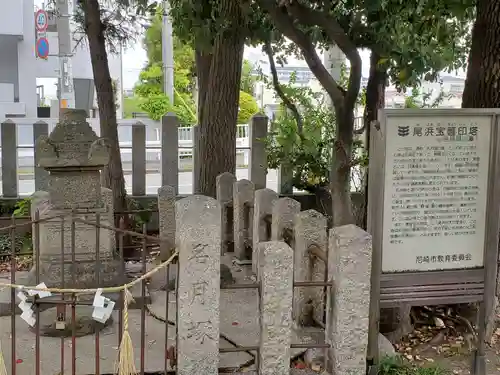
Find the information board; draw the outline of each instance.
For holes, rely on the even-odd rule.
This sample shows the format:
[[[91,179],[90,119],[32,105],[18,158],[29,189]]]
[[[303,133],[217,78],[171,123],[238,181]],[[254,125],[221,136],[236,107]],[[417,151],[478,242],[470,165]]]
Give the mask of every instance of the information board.
[[[483,267],[484,261],[486,216],[492,120],[490,116],[409,116],[387,116],[385,127],[385,164],[382,242],[382,272],[424,271]]]

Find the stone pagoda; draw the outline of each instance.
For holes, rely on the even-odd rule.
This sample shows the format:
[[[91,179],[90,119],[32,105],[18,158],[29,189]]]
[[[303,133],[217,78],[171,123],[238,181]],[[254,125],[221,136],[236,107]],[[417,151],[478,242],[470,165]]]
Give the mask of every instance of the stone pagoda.
[[[37,139],[35,147],[38,155],[38,165],[49,172],[47,187],[47,191],[38,191],[32,196],[31,213],[34,219],[37,210],[41,219],[67,214],[62,218],[56,218],[39,224],[38,232],[33,224],[33,234],[34,254],[39,253],[40,259],[39,281],[44,283],[49,287],[60,287],[64,283],[64,287],[87,288],[101,286],[118,285],[120,281],[120,262],[115,256],[115,233],[111,230],[75,221],[73,236],[72,233],[72,218],[96,222],[98,214],[101,224],[114,227],[112,197],[112,191],[101,187],[100,178],[100,170],[109,162],[109,149],[104,139],[98,137],[86,120],[86,112],[82,110],[62,109],[60,116],[60,121],[48,137],[42,136]],[[36,281],[36,261],[30,275],[30,286]],[[97,283],[97,272],[99,272],[99,283]],[[41,238],[36,240],[37,232]],[[99,236],[99,243],[97,248],[97,236]],[[100,257],[96,263],[98,251]]]

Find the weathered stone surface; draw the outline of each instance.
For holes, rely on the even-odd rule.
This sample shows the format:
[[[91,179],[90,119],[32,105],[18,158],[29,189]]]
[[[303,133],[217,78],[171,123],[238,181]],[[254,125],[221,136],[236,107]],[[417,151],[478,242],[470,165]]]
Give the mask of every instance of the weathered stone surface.
[[[234,248],[235,256],[238,260],[243,261],[251,260],[252,254],[252,240],[253,224],[254,210],[255,188],[252,182],[245,179],[234,182],[233,191],[233,207],[234,211],[233,215],[234,229]]]
[[[30,215],[33,219],[40,218],[40,216],[45,215],[51,208],[50,200],[50,196],[48,192],[42,191],[38,191],[33,193],[31,197],[30,208]],[[38,235],[37,226],[38,224],[34,223],[32,226],[33,255],[35,259],[36,254],[38,241],[37,239]]]
[[[372,256],[372,244],[371,237],[368,233],[353,225],[348,225],[330,229],[328,267],[329,273],[335,282],[335,286],[331,289],[327,296],[327,307],[326,340],[331,346],[328,357],[328,371],[338,375],[358,375],[364,373],[366,369],[366,354],[368,339],[371,264]]]
[[[396,352],[394,347],[387,337],[379,333],[378,340],[378,346],[379,358],[390,357],[396,356]]]
[[[293,229],[295,216],[301,211],[301,206],[299,202],[287,197],[281,198],[275,201],[272,210],[272,241],[285,241],[289,246],[294,247],[294,236]]]
[[[309,249],[313,246],[327,254],[327,220],[325,216],[314,210],[307,210],[295,215],[294,233],[295,235],[294,258],[294,275],[295,281],[324,281],[326,268],[324,261],[316,257],[311,257]],[[294,288],[294,305],[293,312],[294,320],[297,324],[304,325],[312,325],[314,320],[323,322],[324,304],[324,287]]]
[[[290,367],[290,349],[292,334],[292,318],[291,314],[293,298],[293,250],[283,242],[272,241],[259,244],[260,259],[258,267],[259,277],[261,284],[261,328],[259,369],[261,375],[284,375],[289,373]]]
[[[233,185],[236,181],[236,177],[232,174],[228,172],[225,172],[216,177],[216,196],[221,208],[221,217],[222,223],[221,232],[222,254],[224,254],[233,248]]]
[[[105,143],[100,140],[91,127],[86,121],[87,114],[85,110],[65,109],[61,109],[60,114],[60,120],[49,136],[49,137],[40,137],[37,141],[35,147],[40,151],[40,166],[45,168],[70,167],[94,167],[107,165],[109,158],[109,150]]]
[[[115,232],[99,226],[114,226],[112,190],[100,188],[100,171],[109,161],[109,151],[105,141],[98,138],[86,120],[86,111],[67,109],[61,111],[60,121],[48,137],[40,136],[36,143],[40,166],[49,171],[48,184],[48,192],[38,192],[34,194],[32,202],[32,216],[38,213],[39,219],[52,219],[34,225],[34,252],[39,255],[39,280],[44,282],[49,286],[82,287],[87,288],[99,286],[115,285],[120,282],[121,262],[114,257],[115,241]],[[33,268],[30,274],[30,285],[35,283],[37,270]],[[95,225],[83,223],[78,220],[83,220],[96,223]]]
[[[118,281],[121,267],[120,262],[113,253],[115,240],[113,231],[76,221],[79,219],[96,222],[98,214],[101,225],[111,225],[108,212],[101,209],[102,213],[74,214],[74,234],[72,234],[72,220],[70,215],[60,218],[54,218],[38,224],[41,241],[36,242],[37,231],[35,230],[34,252],[40,250],[40,280],[52,287],[57,287],[64,283],[65,287],[80,287],[89,288],[98,286],[110,286]],[[40,219],[48,218],[58,214],[64,214],[66,211],[56,210],[47,210],[44,215],[40,215]],[[30,279],[31,285],[36,281],[36,270],[33,266]],[[97,280],[97,273],[100,273],[100,280]],[[97,244],[97,235],[100,239]],[[96,257],[99,252],[99,259]]]
[[[101,187],[101,197],[103,204],[104,209],[106,212],[105,216],[101,212],[101,221],[104,216],[106,221],[109,223],[108,225],[114,226],[115,219],[114,214],[114,202],[113,191],[108,188]],[[109,237],[105,241],[109,241],[109,245],[111,249],[116,249],[116,237],[114,231],[108,231]]]
[[[253,237],[252,252],[252,271],[257,274],[257,248],[259,243],[262,242],[271,240],[271,229],[272,211],[274,203],[279,198],[277,193],[269,189],[262,189],[255,191],[253,225],[253,229],[252,233]]]
[[[62,174],[51,172],[48,181],[48,188],[51,203],[55,208],[62,209],[85,209],[102,206],[101,199],[101,191],[100,174],[98,170],[91,170],[83,172],[69,172]]]
[[[208,197],[194,195],[176,202],[176,223],[177,229],[176,238],[179,248],[178,315],[178,344],[177,349],[178,357],[177,370],[179,375],[192,375],[199,374],[214,375],[218,374],[219,354],[219,316],[220,290],[219,281],[220,275],[221,219],[220,204],[215,200]]]
[[[39,166],[44,168],[50,172],[48,180],[48,191],[50,195],[51,204],[56,208],[61,209],[90,208],[101,206],[100,171],[109,161],[109,150],[104,139],[99,139],[86,120],[86,111],[67,109],[62,111],[60,120],[49,136],[41,136],[37,139],[35,147],[39,156]]]
[[[230,285],[234,284],[235,280],[232,273],[230,269],[227,265],[221,264],[220,267],[220,286]],[[171,267],[169,274],[169,279],[168,283],[164,279],[163,285],[159,288],[152,288],[149,285],[149,289],[153,291],[158,289],[165,290],[174,291],[176,286],[176,267]]]

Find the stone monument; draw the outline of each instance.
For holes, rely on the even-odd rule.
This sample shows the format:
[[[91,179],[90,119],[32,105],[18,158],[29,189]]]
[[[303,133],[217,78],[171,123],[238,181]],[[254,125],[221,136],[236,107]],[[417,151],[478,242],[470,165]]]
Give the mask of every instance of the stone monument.
[[[43,282],[49,287],[63,287],[87,288],[117,285],[122,281],[120,277],[120,261],[114,257],[115,241],[115,233],[110,230],[79,222],[78,219],[94,222],[98,220],[102,225],[113,226],[112,191],[101,187],[100,178],[100,171],[109,161],[109,149],[104,140],[98,137],[86,121],[86,112],[82,110],[62,109],[60,116],[60,121],[48,137],[42,136],[37,139],[35,147],[39,156],[37,165],[49,171],[48,192],[35,192],[32,201],[32,218],[38,210],[40,220],[60,215],[65,215],[38,224],[34,224],[33,232],[34,254],[39,254],[40,267],[37,280],[36,260],[30,275],[30,286],[37,281]]]

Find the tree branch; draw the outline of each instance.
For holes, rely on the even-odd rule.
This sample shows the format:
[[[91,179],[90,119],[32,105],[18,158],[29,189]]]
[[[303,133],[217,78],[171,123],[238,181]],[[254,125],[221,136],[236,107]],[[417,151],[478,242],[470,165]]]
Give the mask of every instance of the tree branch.
[[[350,69],[348,89],[345,98],[347,108],[354,108],[359,93],[362,74],[362,61],[356,46],[350,39],[334,17],[328,16],[326,12],[313,9],[303,5],[297,1],[289,1],[286,5],[287,9],[292,16],[301,23],[308,26],[318,26],[324,30],[333,43],[337,45],[346,56],[350,63]]]
[[[300,49],[306,62],[313,73],[327,92],[332,100],[336,108],[344,108],[344,91],[334,79],[324,66],[315,49],[314,45],[308,36],[294,25],[293,21],[287,13],[285,8],[277,6],[276,0],[257,0],[260,6],[268,13],[282,33],[296,44]]]
[[[280,85],[273,54],[271,44],[269,40],[264,44],[264,50],[268,57],[272,76],[273,84],[275,90],[277,94],[285,105],[292,113],[297,123],[298,134],[301,139],[303,138],[303,122],[299,112],[295,104],[288,98]]]

